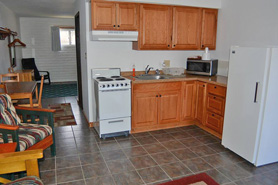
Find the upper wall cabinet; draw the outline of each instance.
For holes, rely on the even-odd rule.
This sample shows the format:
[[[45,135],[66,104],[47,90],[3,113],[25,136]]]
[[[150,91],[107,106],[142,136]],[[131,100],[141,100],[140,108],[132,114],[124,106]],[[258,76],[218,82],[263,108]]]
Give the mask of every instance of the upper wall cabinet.
[[[131,31],[138,30],[139,21],[139,17],[138,4],[129,3],[125,3],[103,2],[92,2],[92,29],[95,30],[122,30]]]
[[[154,49],[168,49],[171,47],[171,43],[172,21],[172,8],[168,6],[148,5],[141,5],[140,8],[140,31],[138,40],[139,40],[140,49],[145,49],[149,50]]]
[[[205,47],[208,47],[210,49],[215,49],[216,47],[216,38],[217,26],[217,22],[218,10],[216,9],[203,9],[202,12],[202,32],[201,45],[201,49],[205,49]]]
[[[140,22],[139,35],[138,42],[134,43],[133,46],[134,49],[143,50],[198,50],[207,47],[211,49],[215,49],[216,36],[217,22],[217,9],[206,9],[190,7],[175,7],[171,6],[151,5],[144,5],[140,5]]]

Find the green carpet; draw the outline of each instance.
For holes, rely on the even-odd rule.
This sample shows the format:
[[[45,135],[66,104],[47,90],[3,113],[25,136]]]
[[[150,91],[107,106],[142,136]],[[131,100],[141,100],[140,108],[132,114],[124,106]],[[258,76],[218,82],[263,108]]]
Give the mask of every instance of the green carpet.
[[[77,83],[71,83],[69,84],[58,84],[44,85],[43,87],[43,91],[42,98],[47,98],[64,97],[73,96],[77,96]],[[41,84],[38,84],[38,88],[39,90],[39,85]]]

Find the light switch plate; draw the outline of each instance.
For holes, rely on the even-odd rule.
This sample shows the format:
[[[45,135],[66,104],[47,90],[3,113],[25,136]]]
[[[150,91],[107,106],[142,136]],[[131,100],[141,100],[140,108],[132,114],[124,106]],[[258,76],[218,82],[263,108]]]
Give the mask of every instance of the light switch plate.
[[[163,67],[170,67],[170,60],[164,60],[163,65]]]

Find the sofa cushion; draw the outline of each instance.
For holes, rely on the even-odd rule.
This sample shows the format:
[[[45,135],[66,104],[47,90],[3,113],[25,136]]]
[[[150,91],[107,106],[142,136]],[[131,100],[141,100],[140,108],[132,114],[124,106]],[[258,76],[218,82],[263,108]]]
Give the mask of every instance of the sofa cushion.
[[[12,103],[10,96],[6,94],[2,94],[1,96],[0,94],[0,122],[4,123],[5,124],[14,126],[18,125],[21,121],[19,117],[16,112],[15,108]]]
[[[43,185],[43,183],[38,177],[34,176],[26,176],[28,177],[24,177],[11,182],[4,185]]]
[[[25,150],[42,140],[48,136],[52,134],[52,129],[50,126],[46,125],[32,124],[24,123],[20,123],[19,126],[18,135],[19,139],[20,151],[24,151]],[[12,142],[12,136],[8,137],[10,143],[11,142]],[[3,143],[3,138],[2,140],[0,136],[0,143]]]

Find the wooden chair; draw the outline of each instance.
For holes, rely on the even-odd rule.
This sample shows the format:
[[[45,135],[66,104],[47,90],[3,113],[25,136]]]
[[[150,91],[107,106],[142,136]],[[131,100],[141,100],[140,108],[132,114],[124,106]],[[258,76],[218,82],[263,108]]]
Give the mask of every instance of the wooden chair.
[[[54,126],[54,121],[53,114],[56,110],[48,109],[34,108],[13,106],[11,99],[7,94],[0,95],[0,111],[1,115],[0,120],[0,143],[8,143],[17,142],[17,151],[31,150],[38,149],[45,149],[49,147],[51,148],[51,155],[54,156],[56,155],[55,141]]]
[[[33,150],[20,152],[16,152],[0,154],[0,175],[11,173],[26,171],[27,173],[27,177],[14,181],[13,183],[18,184],[22,184],[18,182],[24,182],[24,180],[28,180],[30,185],[30,180],[38,181],[37,185],[38,184],[42,184],[42,183],[39,178],[39,174],[38,159],[42,158],[43,156],[43,150],[41,149],[36,149],[38,150]],[[0,177],[0,183],[10,183],[11,181],[7,179]],[[36,176],[34,177],[29,177],[31,176]]]
[[[6,85],[4,84],[0,84],[0,94],[6,94],[7,92]]]
[[[0,75],[0,79],[1,83],[14,82],[19,82],[19,74],[17,73],[8,73],[6,74],[2,74]],[[9,78],[5,80],[4,78]]]
[[[41,104],[42,96],[43,88],[44,76],[41,76],[40,90],[38,99],[33,99],[33,107],[35,107],[42,108],[42,102]],[[17,106],[24,107],[31,107],[30,102],[30,100],[28,99],[21,99],[23,100],[18,100],[16,104]]]

